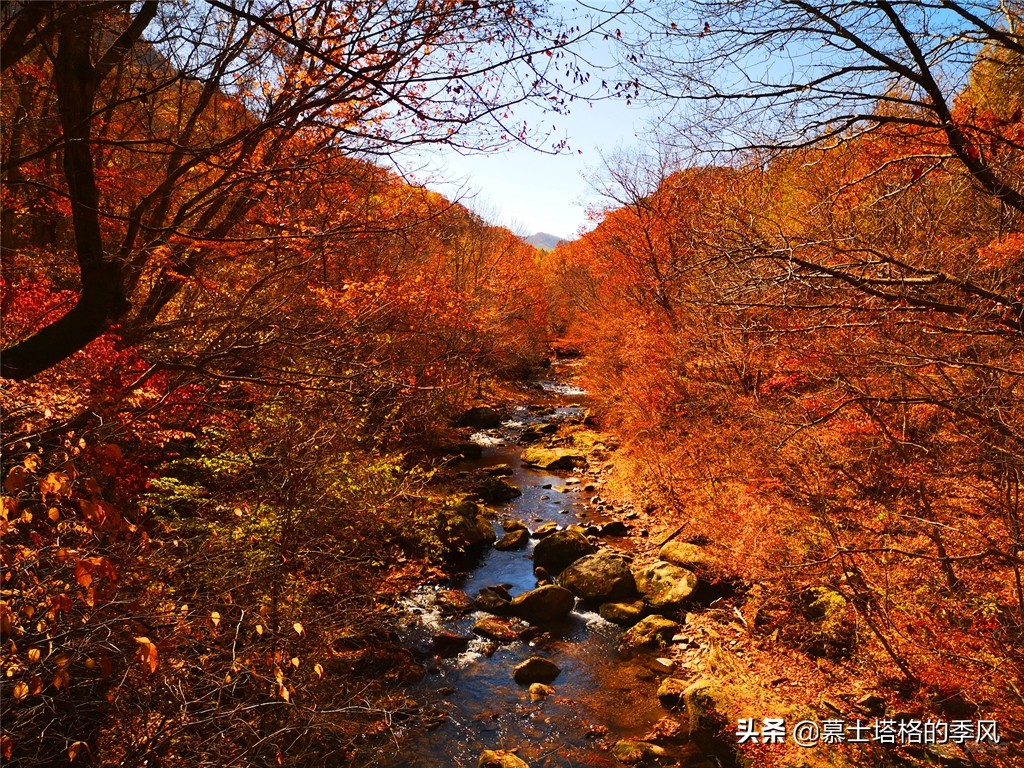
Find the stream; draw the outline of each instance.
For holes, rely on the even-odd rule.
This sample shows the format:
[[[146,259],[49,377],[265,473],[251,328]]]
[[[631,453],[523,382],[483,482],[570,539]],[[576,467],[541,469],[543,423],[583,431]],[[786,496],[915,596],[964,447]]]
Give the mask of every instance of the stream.
[[[482,749],[513,750],[532,767],[619,766],[608,750],[619,739],[643,737],[667,712],[659,705],[655,690],[668,671],[656,652],[624,654],[617,649],[624,629],[577,605],[565,620],[543,626],[543,633],[527,642],[521,640],[500,644],[473,635],[471,628],[478,619],[491,615],[477,609],[453,618],[444,609],[445,588],[423,587],[406,598],[403,607],[409,618],[406,642],[420,650],[429,649],[432,637],[443,632],[473,638],[464,651],[448,658],[435,658],[426,677],[406,691],[418,707],[438,714],[429,728],[407,729],[395,745],[396,753],[382,757],[381,765],[391,768],[427,768],[476,766]],[[513,474],[504,478],[518,487],[523,495],[497,507],[495,527],[499,534],[502,520],[523,520],[531,530],[550,520],[563,527],[576,523],[587,525],[621,518],[628,510],[598,509],[591,499],[601,491],[592,477],[582,473],[542,471],[523,464],[515,437],[526,427],[552,421],[581,420],[583,392],[557,382],[540,382],[553,411],[542,416],[521,405],[499,429],[475,434],[473,439],[484,446],[482,458],[458,465],[470,472],[507,463]],[[492,548],[446,586],[475,598],[482,588],[501,584],[514,596],[537,587],[531,555],[537,540],[532,538],[527,548],[503,552]],[[527,687],[514,683],[512,672],[517,664],[536,654],[553,660],[562,671],[551,684],[556,692],[542,699],[532,701]],[[599,540],[601,546],[628,552],[631,539],[606,537]]]

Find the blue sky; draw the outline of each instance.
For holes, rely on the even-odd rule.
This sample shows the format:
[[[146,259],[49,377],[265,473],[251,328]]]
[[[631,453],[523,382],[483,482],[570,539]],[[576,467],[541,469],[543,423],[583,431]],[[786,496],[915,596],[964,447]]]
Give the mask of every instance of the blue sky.
[[[415,174],[431,188],[451,198],[456,198],[488,220],[522,234],[545,232],[566,238],[574,237],[583,228],[590,228],[586,215],[586,205],[600,203],[601,199],[584,178],[584,174],[598,172],[602,166],[601,152],[607,155],[618,149],[642,148],[648,120],[654,115],[649,108],[641,105],[627,106],[622,102],[604,101],[590,104],[577,102],[569,115],[551,115],[536,118],[518,110],[517,115],[555,128],[555,137],[567,137],[570,148],[557,155],[548,155],[518,144],[493,154],[464,156],[444,147],[434,148],[425,158],[432,168]]]

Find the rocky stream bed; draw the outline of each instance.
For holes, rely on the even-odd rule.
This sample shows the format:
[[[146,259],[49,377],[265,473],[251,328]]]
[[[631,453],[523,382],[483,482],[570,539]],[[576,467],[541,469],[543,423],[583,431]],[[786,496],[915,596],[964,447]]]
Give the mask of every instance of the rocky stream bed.
[[[400,607],[407,620],[404,642],[427,659],[428,675],[407,689],[409,707],[422,714],[413,726],[396,728],[396,742],[379,764],[388,768],[454,766],[566,766],[669,765],[699,768],[732,765],[729,749],[713,736],[716,724],[701,715],[701,684],[667,655],[665,646],[687,640],[680,634],[686,610],[700,594],[700,547],[675,540],[665,544],[654,563],[634,563],[635,542],[648,536],[631,505],[616,507],[601,497],[610,448],[604,435],[585,426],[584,393],[562,380],[539,382],[535,401],[500,412],[477,407],[463,419],[481,453],[458,464],[461,478],[474,492],[453,513],[464,518],[453,523],[449,535],[464,536],[471,552],[464,569],[443,586],[423,586],[404,598]]]

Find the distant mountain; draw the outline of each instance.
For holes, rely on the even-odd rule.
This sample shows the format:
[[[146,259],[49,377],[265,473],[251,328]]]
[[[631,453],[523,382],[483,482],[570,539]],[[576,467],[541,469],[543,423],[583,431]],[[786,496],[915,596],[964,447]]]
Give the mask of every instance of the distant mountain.
[[[524,238],[527,243],[541,250],[552,250],[561,242],[566,242],[564,239],[548,233],[536,233],[528,237]]]

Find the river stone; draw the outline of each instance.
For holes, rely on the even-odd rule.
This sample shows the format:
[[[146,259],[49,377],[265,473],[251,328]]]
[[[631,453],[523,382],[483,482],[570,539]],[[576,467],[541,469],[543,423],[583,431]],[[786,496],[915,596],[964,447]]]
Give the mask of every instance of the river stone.
[[[703,548],[692,543],[671,541],[663,545],[659,553],[659,559],[686,568],[698,568],[708,563],[708,558]]]
[[[619,520],[611,521],[601,526],[601,535],[611,537],[620,537],[628,535],[629,531],[629,527],[624,522]]]
[[[479,757],[478,768],[531,768],[528,764],[512,753],[502,750],[484,750]]]
[[[653,615],[644,618],[631,628],[625,632],[622,638],[622,644],[628,647],[646,647],[666,645],[680,627],[678,623],[659,615]]]
[[[474,634],[501,642],[511,642],[519,639],[520,633],[526,629],[526,625],[519,622],[491,616],[482,618],[474,624],[471,630]]]
[[[504,551],[518,549],[525,547],[529,541],[530,535],[528,531],[524,529],[518,529],[508,532],[494,544],[495,549]]]
[[[594,552],[594,547],[581,531],[570,529],[553,533],[540,540],[537,544],[534,551],[534,565],[543,567],[551,573],[556,575],[580,558]]]
[[[606,620],[617,624],[630,626],[639,621],[643,613],[645,605],[641,599],[633,602],[612,602],[602,604],[599,609],[599,615]]]
[[[455,656],[462,652],[467,646],[471,638],[451,633],[439,633],[432,638],[431,647],[432,653],[445,658]]]
[[[529,694],[532,701],[539,701],[555,693],[555,689],[542,683],[534,683],[529,686]]]
[[[534,538],[541,539],[551,535],[559,530],[559,527],[557,523],[553,521],[548,521],[539,526],[533,531],[532,535]]]
[[[583,452],[575,449],[561,448],[544,448],[531,446],[524,449],[520,455],[523,463],[546,470],[567,470],[585,465],[586,460]]]
[[[577,560],[562,572],[558,580],[560,584],[585,600],[614,601],[636,596],[636,587],[633,574],[629,567],[629,560],[624,556],[609,550],[603,550],[587,555]]]
[[[554,585],[545,585],[529,591],[518,596],[511,602],[511,610],[513,614],[533,624],[541,624],[557,620],[567,615],[575,605],[575,597],[570,591],[562,587]]]
[[[528,530],[528,526],[522,520],[514,519],[506,520],[501,523],[503,529],[507,532],[518,530]]]
[[[697,584],[697,577],[691,571],[664,561],[658,561],[634,572],[637,589],[647,604],[656,609],[679,609],[688,602]]]
[[[611,751],[613,757],[624,765],[635,766],[648,766],[657,765],[667,760],[667,752],[662,748],[648,742],[634,740],[621,740],[616,743]]]
[[[661,683],[658,689],[657,694],[660,703],[666,708],[671,708],[680,706],[685,704],[684,696],[691,683],[687,681],[671,677],[667,677]]]
[[[490,522],[481,512],[479,506],[470,499],[463,498],[451,501],[435,515],[434,526],[437,536],[447,552],[464,551],[489,545],[496,541],[496,535]]]
[[[498,614],[507,614],[511,606],[511,596],[507,589],[499,585],[494,585],[481,589],[475,602],[476,607],[482,610]]]
[[[483,474],[496,477],[501,476],[510,476],[514,473],[512,467],[506,463],[502,463],[487,467],[486,467],[481,470]]]
[[[486,477],[479,482],[475,487],[475,492],[484,502],[491,503],[499,503],[507,501],[522,495],[521,490],[516,486],[512,484],[500,477]]]
[[[501,420],[500,414],[495,410],[488,406],[477,406],[467,410],[461,414],[457,421],[457,426],[464,427],[473,427],[486,429],[500,426]]]
[[[553,661],[542,657],[534,656],[514,667],[513,676],[516,683],[522,685],[528,685],[532,683],[549,683],[559,676],[561,670]]]

